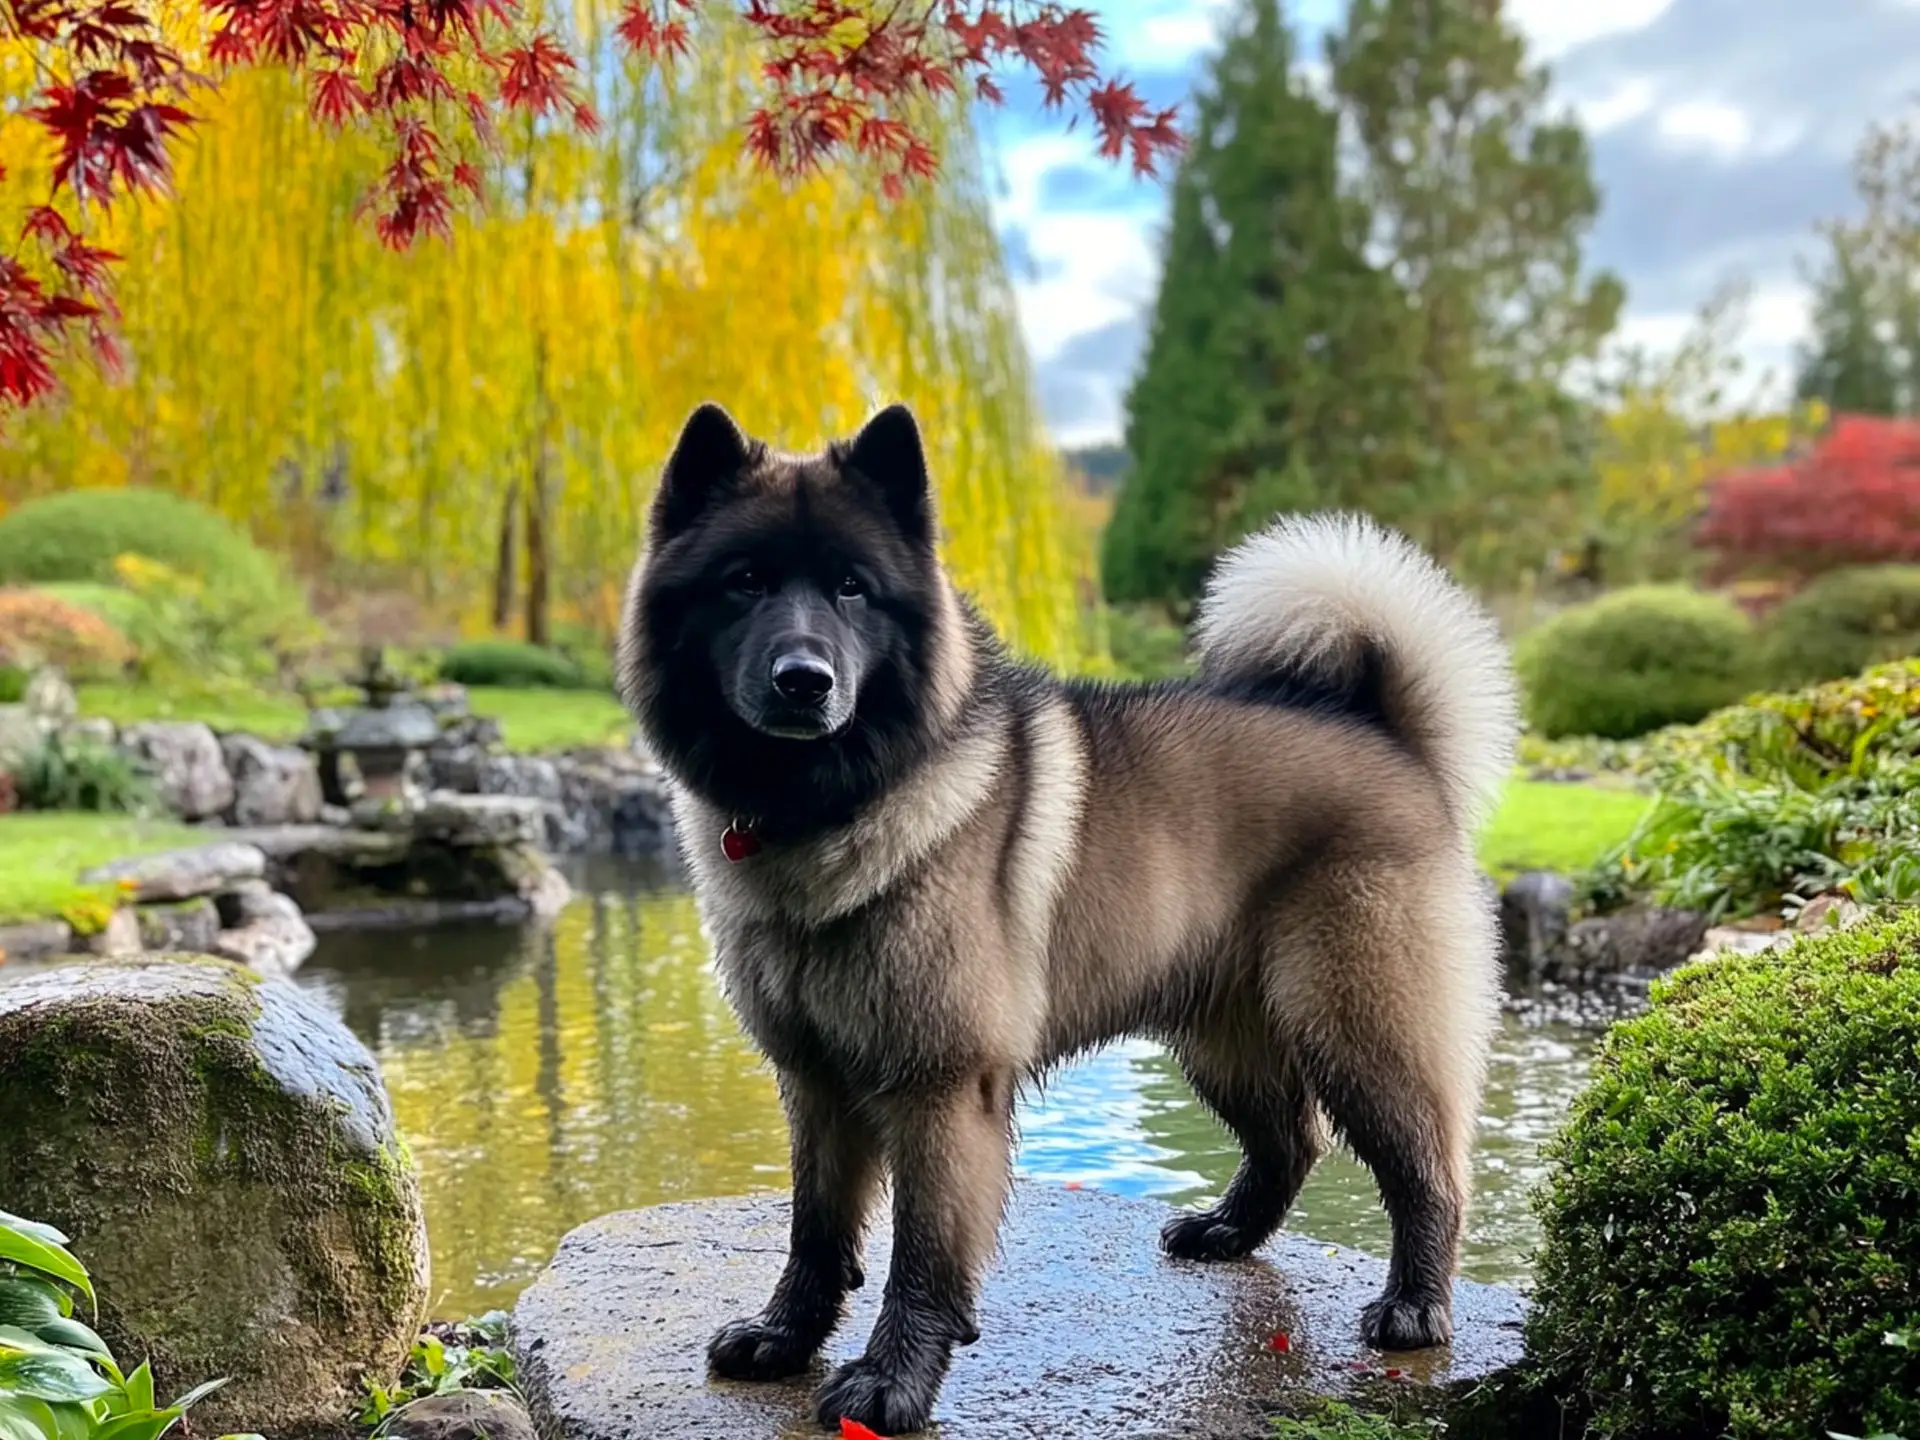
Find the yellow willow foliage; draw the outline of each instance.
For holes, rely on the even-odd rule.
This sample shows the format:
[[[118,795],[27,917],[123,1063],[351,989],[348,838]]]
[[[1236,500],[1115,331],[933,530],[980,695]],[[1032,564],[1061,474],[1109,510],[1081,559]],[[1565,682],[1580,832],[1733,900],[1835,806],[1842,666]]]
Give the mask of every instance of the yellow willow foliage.
[[[1629,391],[1605,418],[1604,440],[1598,466],[1599,496],[1604,520],[1626,529],[1674,529],[1697,513],[1707,484],[1723,474],[1781,458],[1799,440],[1817,432],[1825,424],[1825,408],[1816,403],[1780,413],[1742,414],[1701,422],[1684,417],[1657,389]]]
[[[737,21],[705,22],[694,62],[659,71],[613,56],[600,0],[583,0],[572,16],[587,88],[606,122],[595,137],[510,121],[483,212],[462,218],[450,243],[425,240],[404,256],[385,251],[356,209],[385,157],[376,136],[328,134],[305,116],[296,84],[280,74],[246,73],[227,81],[181,156],[174,200],[122,207],[103,229],[122,266],[126,374],[111,379],[77,358],[64,369],[65,401],[14,421],[0,459],[0,503],[75,485],[153,484],[200,498],[298,557],[335,589],[402,584],[472,630],[490,623],[503,524],[519,549],[543,536],[556,618],[610,628],[657,472],[685,415],[702,399],[722,400],[749,430],[796,449],[848,432],[881,403],[905,399],[920,414],[933,452],[950,564],[996,622],[1027,652],[1062,666],[1083,658],[1075,591],[1090,569],[1088,537],[1065,513],[1062,474],[1043,437],[969,124],[960,112],[929,116],[944,158],[940,181],[890,205],[856,166],[783,185],[743,159],[739,121],[751,104],[755,57]],[[45,164],[19,119],[0,110],[0,145],[13,172],[0,186],[0,226],[45,189]],[[17,70],[0,72],[9,99],[31,82]]]

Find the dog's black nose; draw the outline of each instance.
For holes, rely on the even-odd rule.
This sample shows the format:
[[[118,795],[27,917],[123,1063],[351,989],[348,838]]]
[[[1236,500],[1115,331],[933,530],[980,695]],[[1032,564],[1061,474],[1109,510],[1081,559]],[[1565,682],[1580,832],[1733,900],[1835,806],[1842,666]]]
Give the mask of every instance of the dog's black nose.
[[[777,658],[772,665],[772,682],[781,698],[794,705],[815,706],[823,704],[835,684],[833,670],[824,660],[805,653],[791,653]]]

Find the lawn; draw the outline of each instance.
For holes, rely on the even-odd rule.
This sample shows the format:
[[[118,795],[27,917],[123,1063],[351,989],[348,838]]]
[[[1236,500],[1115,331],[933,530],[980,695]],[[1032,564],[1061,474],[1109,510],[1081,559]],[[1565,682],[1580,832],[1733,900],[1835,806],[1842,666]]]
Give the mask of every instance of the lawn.
[[[112,888],[83,886],[75,879],[80,872],[112,860],[189,845],[207,844],[210,832],[174,823],[89,814],[41,813],[0,815],[0,921],[63,915],[84,922],[85,912],[114,903]]]
[[[245,690],[192,694],[124,684],[81,685],[78,695],[82,715],[107,717],[121,726],[151,720],[200,720],[218,731],[242,731],[269,740],[290,741],[303,732],[307,711],[298,697]],[[507,746],[517,751],[549,751],[624,743],[631,724],[622,704],[609,694],[593,691],[472,687],[468,694],[473,713],[499,720]]]
[[[1521,870],[1536,869],[1570,872],[1585,868],[1626,837],[1651,804],[1649,796],[1626,789],[1515,779],[1509,785],[1497,810],[1480,835],[1478,848],[1482,864],[1502,880]]]

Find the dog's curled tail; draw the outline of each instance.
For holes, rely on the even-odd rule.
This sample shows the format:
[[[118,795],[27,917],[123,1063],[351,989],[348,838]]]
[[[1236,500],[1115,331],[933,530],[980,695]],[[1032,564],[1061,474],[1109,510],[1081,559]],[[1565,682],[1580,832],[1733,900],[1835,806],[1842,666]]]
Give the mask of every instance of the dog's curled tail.
[[[1202,680],[1216,685],[1332,704],[1375,714],[1437,777],[1456,823],[1469,830],[1489,811],[1510,771],[1518,733],[1517,693],[1505,646],[1494,619],[1432,559],[1402,536],[1363,516],[1336,513],[1288,516],[1223,553],[1209,579],[1196,626]]]

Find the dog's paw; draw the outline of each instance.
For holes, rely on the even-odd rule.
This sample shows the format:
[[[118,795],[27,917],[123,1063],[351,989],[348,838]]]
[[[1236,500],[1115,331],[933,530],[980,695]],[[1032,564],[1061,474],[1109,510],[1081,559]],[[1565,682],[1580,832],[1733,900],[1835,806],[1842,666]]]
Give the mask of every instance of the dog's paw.
[[[1240,1259],[1252,1253],[1265,1237],[1251,1234],[1223,1218],[1214,1209],[1195,1213],[1178,1215],[1163,1224],[1161,1235],[1162,1249],[1170,1256],[1177,1259],[1208,1261]]]
[[[857,1421],[879,1434],[893,1438],[922,1430],[928,1423],[940,1381],[937,1375],[919,1376],[911,1370],[885,1369],[865,1355],[841,1367],[828,1378],[818,1395],[817,1418],[822,1427],[833,1428],[843,1418]]]
[[[767,1322],[762,1316],[732,1321],[715,1333],[708,1347],[709,1368],[718,1376],[730,1380],[767,1381],[790,1377],[807,1369],[819,1347],[819,1343],[784,1327]]]
[[[1361,1338],[1371,1348],[1390,1351],[1417,1350],[1450,1343],[1453,1330],[1449,1305],[1443,1300],[1420,1301],[1390,1293],[1366,1306],[1362,1313]]]

